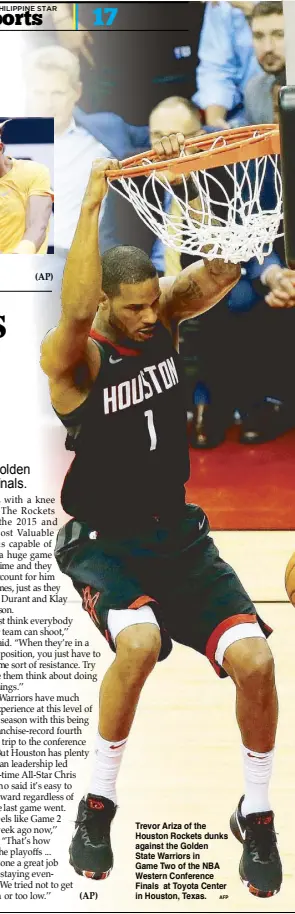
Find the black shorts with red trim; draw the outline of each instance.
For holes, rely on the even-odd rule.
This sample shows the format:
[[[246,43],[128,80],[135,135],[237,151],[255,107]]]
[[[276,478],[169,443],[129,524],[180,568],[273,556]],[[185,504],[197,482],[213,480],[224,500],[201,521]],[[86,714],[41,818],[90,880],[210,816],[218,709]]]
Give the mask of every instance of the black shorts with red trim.
[[[114,649],[108,627],[108,613],[110,609],[133,609],[135,614],[139,606],[150,605],[159,623],[162,639],[162,648],[159,659],[163,659],[171,652],[171,639],[188,646],[207,656],[219,676],[226,676],[225,671],[216,663],[215,653],[219,638],[229,628],[242,622],[259,623],[267,638],[272,631],[259,617],[251,600],[233,569],[221,557],[209,533],[209,522],[202,509],[194,505],[185,505],[183,514],[167,526],[159,517],[149,518],[130,533],[104,533],[92,530],[85,524],[72,519],[59,531],[55,551],[55,556],[61,571],[70,576],[75,587],[82,597],[83,607]]]

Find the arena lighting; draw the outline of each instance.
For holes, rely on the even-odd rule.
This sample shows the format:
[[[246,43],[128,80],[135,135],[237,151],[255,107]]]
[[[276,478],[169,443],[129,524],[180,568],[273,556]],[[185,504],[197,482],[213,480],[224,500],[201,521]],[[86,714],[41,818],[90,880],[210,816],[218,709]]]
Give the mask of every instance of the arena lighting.
[[[22,72],[22,55],[24,51],[24,36],[15,31],[11,32],[0,32],[0,54],[2,73],[5,83],[5,92],[1,93],[1,107],[0,114],[2,117],[25,116],[25,99],[24,84]]]

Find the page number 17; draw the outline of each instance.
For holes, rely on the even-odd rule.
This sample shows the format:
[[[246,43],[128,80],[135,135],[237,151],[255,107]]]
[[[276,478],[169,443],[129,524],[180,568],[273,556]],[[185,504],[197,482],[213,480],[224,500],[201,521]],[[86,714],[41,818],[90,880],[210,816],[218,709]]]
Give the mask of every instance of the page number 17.
[[[94,10],[94,26],[111,26],[115,19],[119,8],[105,8],[99,7]]]

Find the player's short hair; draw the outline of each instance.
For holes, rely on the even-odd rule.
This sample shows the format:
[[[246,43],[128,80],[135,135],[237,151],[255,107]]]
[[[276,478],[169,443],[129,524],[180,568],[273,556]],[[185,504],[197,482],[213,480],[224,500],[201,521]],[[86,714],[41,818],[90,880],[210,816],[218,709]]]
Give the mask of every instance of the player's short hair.
[[[184,97],[178,96],[169,96],[156,105],[153,109],[151,113],[152,115],[155,112],[164,108],[169,109],[174,108],[178,105],[182,105],[188,112],[191,116],[197,119],[201,122],[201,113],[199,109],[191,100]]]
[[[264,2],[261,0],[261,2],[255,3],[250,18],[251,24],[255,18],[275,14],[283,15],[283,3],[279,0],[268,0],[268,2]]]
[[[102,257],[102,288],[106,295],[111,298],[118,294],[122,283],[131,284],[139,283],[157,277],[157,272],[153,264],[147,254],[136,247],[123,245],[114,247],[105,252]]]
[[[77,56],[67,49],[59,46],[45,46],[33,52],[27,56],[25,63],[25,74],[28,79],[33,71],[37,69],[41,69],[46,71],[59,70],[66,73],[73,88],[76,88],[80,81],[80,64]]]

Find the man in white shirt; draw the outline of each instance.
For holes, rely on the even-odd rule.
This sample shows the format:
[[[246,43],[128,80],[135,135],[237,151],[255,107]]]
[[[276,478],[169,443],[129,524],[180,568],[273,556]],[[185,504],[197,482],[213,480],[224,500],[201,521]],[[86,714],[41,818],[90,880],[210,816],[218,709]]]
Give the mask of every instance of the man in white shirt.
[[[101,157],[105,158],[110,156],[108,149],[99,142],[82,127],[77,125],[73,116],[66,129],[62,132],[55,131],[55,195],[56,199],[55,212],[55,242],[57,247],[69,249],[71,245],[75,231],[87,182],[87,176],[94,160]],[[100,218],[100,233],[101,241],[105,250],[115,244],[115,238],[112,241],[110,228],[107,224],[107,208],[105,205]],[[106,243],[109,238],[111,243]]]
[[[55,250],[66,256],[72,242],[79,216],[82,201],[93,161],[97,158],[105,158],[112,155],[105,145],[83,126],[77,124],[74,115],[74,109],[82,93],[79,62],[77,57],[65,48],[49,46],[32,53],[27,59],[25,67],[28,115],[54,117],[55,131]],[[111,194],[106,199],[100,218],[100,244],[103,252],[117,243],[111,209]]]

